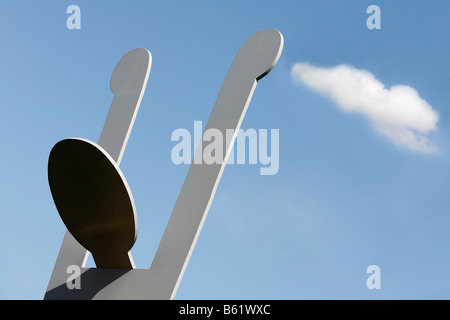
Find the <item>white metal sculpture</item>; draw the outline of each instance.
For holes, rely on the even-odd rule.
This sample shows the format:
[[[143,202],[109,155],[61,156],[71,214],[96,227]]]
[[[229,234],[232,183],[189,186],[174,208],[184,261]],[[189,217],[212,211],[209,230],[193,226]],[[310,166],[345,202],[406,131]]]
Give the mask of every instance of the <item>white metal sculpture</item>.
[[[119,168],[120,161],[136,116],[146,85],[151,66],[151,55],[146,49],[136,49],[126,54],[117,65],[111,80],[111,89],[115,96],[98,144],[83,139],[71,138],[57,143],[50,154],[49,163],[49,183],[57,209],[68,230],[65,237],[44,299],[161,299],[166,300],[174,298],[208,212],[224,168],[258,81],[270,72],[277,63],[283,49],[283,37],[277,30],[267,29],[253,34],[242,46],[236,56],[225,79],[205,129],[217,129],[226,137],[226,130],[233,129],[236,135],[224,145],[223,161],[211,164],[193,162],[189,170],[150,268],[136,270],[130,252],[137,235],[137,221],[132,194]],[[67,286],[67,267],[74,265],[82,267],[81,290],[70,290]],[[85,268],[88,253],[92,252],[97,268]],[[204,147],[200,144],[194,157],[202,156]]]

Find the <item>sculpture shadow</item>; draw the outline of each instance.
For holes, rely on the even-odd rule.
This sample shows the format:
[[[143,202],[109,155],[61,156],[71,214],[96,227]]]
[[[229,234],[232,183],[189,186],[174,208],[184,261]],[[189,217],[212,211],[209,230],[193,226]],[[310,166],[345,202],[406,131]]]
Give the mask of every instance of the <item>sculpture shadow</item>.
[[[80,289],[69,289],[66,282],[48,291],[43,300],[92,300],[103,289],[129,272],[131,269],[99,269],[93,268],[84,270],[80,276]]]

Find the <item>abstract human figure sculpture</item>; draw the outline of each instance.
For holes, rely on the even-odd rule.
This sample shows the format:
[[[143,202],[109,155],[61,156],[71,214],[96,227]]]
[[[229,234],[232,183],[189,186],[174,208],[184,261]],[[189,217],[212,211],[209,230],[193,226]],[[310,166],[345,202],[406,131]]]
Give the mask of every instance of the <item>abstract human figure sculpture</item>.
[[[277,63],[283,49],[283,37],[277,30],[267,29],[254,34],[243,44],[236,56],[225,79],[205,129],[219,129],[224,137],[227,130],[234,130],[235,134],[224,146],[223,161],[211,164],[192,164],[187,175],[152,263],[150,269],[103,268],[83,269],[80,290],[68,290],[66,284],[67,275],[65,271],[69,265],[78,265],[83,267],[86,259],[86,250],[81,247],[70,233],[66,234],[45,298],[52,299],[168,299],[174,298],[208,212],[224,168],[258,81],[268,74]],[[83,219],[73,218],[74,213],[60,214],[63,219],[71,220],[66,225],[76,228]],[[120,122],[121,113],[110,110],[104,132],[110,123]],[[125,196],[126,183],[124,179],[118,179],[117,186],[123,191],[117,191]],[[83,240],[90,237],[90,232],[83,236],[81,231],[75,231],[75,236]],[[203,155],[204,148],[201,144],[196,152],[195,157]],[[131,224],[132,210],[128,210],[126,221]],[[71,141],[74,148],[81,147],[82,142]],[[111,134],[104,138],[110,143],[115,144]],[[110,165],[111,161],[99,160],[99,165]],[[108,176],[120,170],[106,169]],[[92,152],[100,156],[101,147]],[[124,256],[122,251],[116,249],[117,256]],[[102,143],[103,132],[98,145],[103,146],[108,144]],[[132,242],[127,234],[126,247]],[[105,221],[109,218],[103,217],[93,222]],[[136,99],[131,99],[132,104],[136,107]],[[110,146],[105,151],[116,149]],[[96,253],[101,261],[101,253]],[[132,231],[129,225],[125,230]],[[112,112],[118,116],[111,116]],[[101,229],[101,225],[95,227]]]

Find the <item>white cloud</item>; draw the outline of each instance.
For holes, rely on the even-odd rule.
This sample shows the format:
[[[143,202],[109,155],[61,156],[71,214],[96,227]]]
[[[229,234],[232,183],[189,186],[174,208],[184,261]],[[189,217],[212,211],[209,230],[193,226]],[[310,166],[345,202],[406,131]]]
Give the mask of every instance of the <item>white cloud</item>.
[[[437,145],[426,136],[437,128],[437,123],[439,119],[439,115],[418,93],[414,88],[404,85],[396,85],[388,89],[368,71],[357,69],[348,65],[340,65],[330,68],[319,68],[306,63],[298,63],[293,66],[291,73],[293,80],[298,83],[302,83],[315,91],[328,97],[335,102],[340,110],[351,113],[358,113],[370,119],[376,131],[386,136],[397,145],[404,146],[421,153],[433,153],[438,151]]]

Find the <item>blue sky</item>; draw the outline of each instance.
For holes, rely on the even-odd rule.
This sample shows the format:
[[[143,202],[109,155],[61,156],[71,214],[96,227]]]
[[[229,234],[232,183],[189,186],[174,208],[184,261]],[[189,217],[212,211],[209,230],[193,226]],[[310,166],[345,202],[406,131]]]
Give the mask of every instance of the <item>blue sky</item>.
[[[139,1],[5,1],[0,2],[0,30],[2,45],[0,52],[0,133],[2,144],[0,191],[0,299],[43,299],[65,230],[54,205],[47,182],[47,157],[54,144],[67,137],[80,137],[97,142],[112,100],[109,84],[111,74],[120,57],[131,49],[145,47],[152,53],[153,63],[146,92],[120,167],[131,188],[137,208],[140,235],[132,251],[138,269],[149,267],[189,167],[175,165],[171,162],[171,133],[178,128],[193,130],[193,121],[200,120],[206,123],[228,69],[239,47],[253,33],[266,28],[277,28],[285,38],[284,51],[276,68],[259,83],[242,126],[246,129],[280,129],[280,167],[277,176],[260,176],[260,165],[232,165],[226,167],[213,203],[177,294],[176,299],[450,299],[448,274],[450,237],[449,232],[450,144],[450,80],[449,1],[418,1],[331,1]],[[371,118],[362,113],[343,112],[335,100],[292,78],[291,70],[296,63],[306,63],[327,70],[342,64],[368,72],[388,89],[397,85],[410,86],[440,116],[435,129],[425,135],[437,145],[438,153],[419,152],[393,142],[391,138],[377,131]],[[68,30],[66,8],[74,3],[82,9],[81,30]],[[366,8],[373,3],[381,7],[381,30],[368,30]],[[381,290],[368,290],[366,268],[377,264],[381,269]]]

